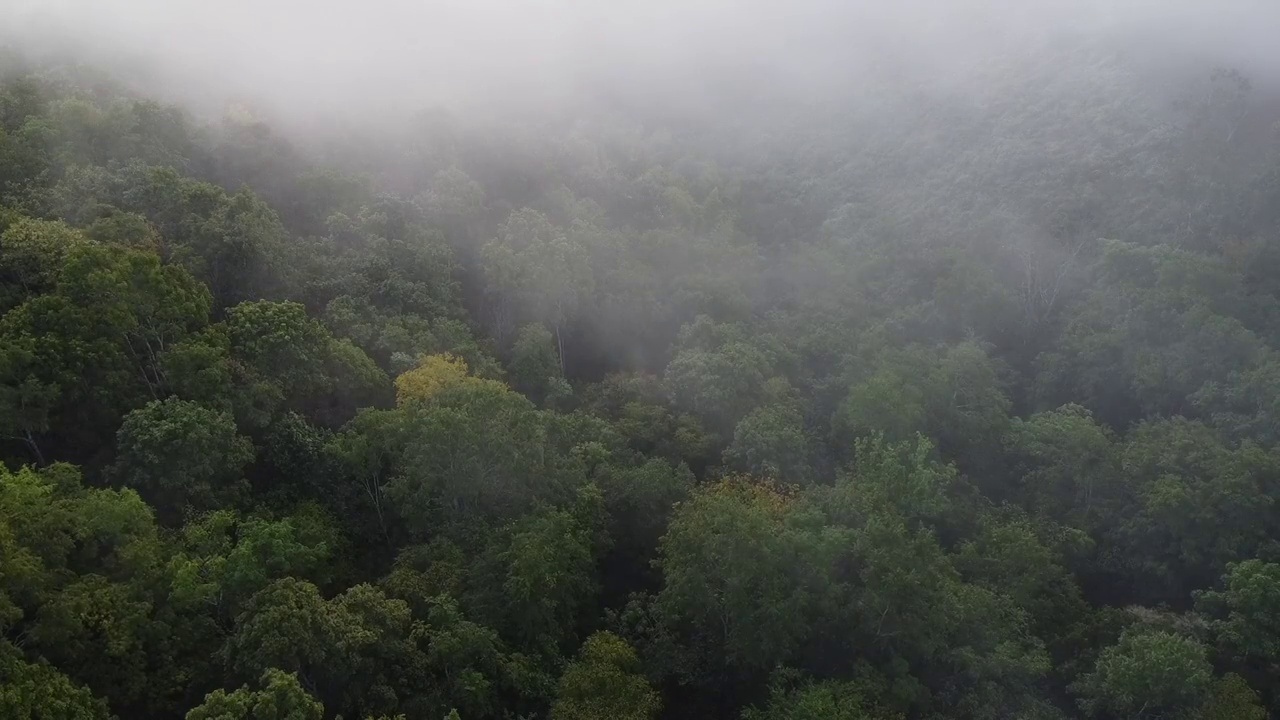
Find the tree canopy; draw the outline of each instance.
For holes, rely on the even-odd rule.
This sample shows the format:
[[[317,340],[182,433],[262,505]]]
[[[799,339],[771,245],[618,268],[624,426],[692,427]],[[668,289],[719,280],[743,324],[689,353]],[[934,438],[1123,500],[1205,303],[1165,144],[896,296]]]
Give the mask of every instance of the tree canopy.
[[[0,56],[0,716],[22,720],[397,720],[1006,720],[1262,720],[1280,718],[1280,163],[1274,132],[1280,102],[1236,73],[1181,69],[1153,85],[1133,58],[1067,42],[1018,67],[983,68],[990,83],[963,97],[902,85],[715,122],[608,103],[480,120],[443,111],[385,128],[305,136],[236,113],[217,121],[144,96],[128,82],[73,65]]]

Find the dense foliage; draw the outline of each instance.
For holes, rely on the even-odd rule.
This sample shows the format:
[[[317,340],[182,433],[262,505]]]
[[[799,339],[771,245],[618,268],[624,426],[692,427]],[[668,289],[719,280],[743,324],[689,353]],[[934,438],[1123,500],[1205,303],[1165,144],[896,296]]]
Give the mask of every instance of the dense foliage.
[[[745,720],[1257,719],[1279,716],[1280,644],[1280,162],[1275,105],[1235,72],[1194,75],[1156,93],[1119,58],[1077,47],[1012,72],[994,69],[974,98],[920,98],[892,124],[860,103],[836,103],[750,128],[706,128],[596,110],[477,123],[438,113],[403,131],[331,147],[289,142],[243,112],[207,124],[83,69],[4,62],[0,112],[0,717],[30,720],[185,717],[189,720],[741,718]],[[881,103],[910,93],[867,88]]]

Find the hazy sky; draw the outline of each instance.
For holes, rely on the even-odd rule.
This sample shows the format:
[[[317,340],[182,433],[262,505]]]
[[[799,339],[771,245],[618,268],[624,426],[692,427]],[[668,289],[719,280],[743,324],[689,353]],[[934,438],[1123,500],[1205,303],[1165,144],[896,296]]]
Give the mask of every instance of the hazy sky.
[[[1243,66],[1256,75],[1280,78],[1280,0],[628,0],[18,0],[0,1],[0,28],[44,50],[62,43],[94,50],[101,62],[149,67],[179,95],[191,98],[241,94],[286,113],[402,113],[429,103],[499,98],[553,102],[588,84],[634,88],[689,98],[726,84],[772,83],[817,91],[874,72],[912,72],[963,82],[971,63],[1018,52],[1056,36],[1112,37],[1119,45]]]

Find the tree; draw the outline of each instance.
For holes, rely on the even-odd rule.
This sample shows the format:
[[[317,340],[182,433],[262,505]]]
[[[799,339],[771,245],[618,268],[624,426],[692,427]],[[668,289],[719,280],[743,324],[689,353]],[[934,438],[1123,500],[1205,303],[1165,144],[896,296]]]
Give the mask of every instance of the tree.
[[[810,443],[801,415],[796,409],[782,405],[773,405],[755,409],[746,415],[735,427],[732,441],[723,453],[726,464],[738,471],[793,483],[806,483],[811,477],[812,469],[809,463]]]
[[[149,663],[162,662],[168,650],[156,632],[155,584],[163,551],[150,510],[134,492],[83,488],[76,468],[56,463],[38,471],[25,468],[13,474],[0,470],[0,545],[6,552],[0,563],[0,622],[23,643],[23,651],[56,667],[75,684],[83,684],[122,711],[163,712],[171,707],[174,676]],[[67,690],[67,697],[79,706],[80,693]],[[51,687],[68,687],[50,675]]]
[[[82,233],[61,222],[21,217],[0,234],[0,313],[6,312],[29,297],[53,291],[65,260],[72,250],[91,243]]]
[[[512,349],[512,355],[509,367],[513,388],[529,397],[536,403],[542,404],[553,397],[563,380],[563,373],[555,341],[551,334],[541,324],[530,324],[521,328]]]
[[[577,658],[569,664],[560,678],[550,716],[551,720],[651,720],[657,715],[661,702],[639,670],[639,662],[634,650],[620,638],[608,632],[599,632],[588,638],[579,651]]]
[[[878,372],[850,389],[849,395],[832,420],[833,430],[851,438],[863,437],[879,432],[891,440],[900,441],[927,430],[927,409],[925,392],[897,369],[885,369]]]
[[[242,303],[227,310],[226,329],[231,357],[247,370],[251,380],[275,386],[286,407],[297,410],[325,425],[336,426],[350,418],[358,405],[367,405],[386,388],[387,378],[370,358],[348,341],[337,340],[317,321],[308,317],[305,309],[300,303],[259,301]]]
[[[1054,537],[1042,539],[1038,533],[1050,534],[1055,530],[1019,514],[1013,512],[981,516],[978,520],[979,530],[959,548],[954,563],[966,581],[975,583],[1006,596],[1029,615],[1035,634],[1051,643],[1062,640],[1088,612],[1088,608],[1071,574],[1064,566],[1061,549],[1050,544]]]
[[[112,582],[101,576],[86,573],[45,599],[39,615],[29,632],[33,644],[46,657],[73,678],[84,683],[116,707],[124,708],[143,701],[149,692],[161,698],[167,688],[156,687],[161,678],[148,672],[149,638],[153,629],[153,608],[149,599],[125,583]]]
[[[398,313],[380,309],[366,299],[341,294],[325,306],[323,321],[338,336],[348,338],[393,374],[410,370],[421,356],[435,354],[453,354],[466,360],[479,376],[500,377],[500,369],[480,346],[468,325],[450,316],[425,317],[417,314]]]
[[[1120,485],[1120,459],[1112,433],[1097,422],[1086,408],[1078,405],[1067,405],[1055,410],[1038,413],[1025,420],[1014,418],[1004,440],[1013,486],[996,496],[1013,496],[1034,512],[1083,528],[1093,528],[1114,509]]]
[[[221,689],[215,691],[206,696],[203,703],[185,714],[186,720],[321,720],[324,716],[324,706],[316,700],[300,685],[296,674],[288,673],[272,668],[265,671],[260,680],[262,690],[252,690],[246,685],[229,693]]]
[[[405,372],[396,378],[397,402],[402,405],[411,402],[428,400],[434,395],[445,389],[462,385],[469,381],[483,382],[469,377],[467,362],[448,354],[422,356],[415,368]]]
[[[583,395],[584,409],[596,416],[608,419],[633,450],[648,456],[659,456],[675,462],[685,462],[693,468],[700,468],[710,461],[710,443],[703,425],[689,413],[676,413],[660,379],[654,375],[617,373],[594,385],[587,387]]]
[[[414,645],[410,609],[404,601],[386,596],[381,590],[367,584],[354,585],[329,601],[322,599],[316,586],[292,577],[274,581],[251,598],[237,619],[236,631],[227,644],[232,666],[241,674],[256,674],[276,667],[298,675],[298,681],[334,711],[362,717],[390,712],[398,703],[416,692],[414,672],[424,664]]]
[[[0,423],[0,430],[6,439],[15,440],[26,446],[35,461],[42,465],[48,461],[41,448],[40,436],[51,429],[51,414],[59,395],[58,386],[29,375],[24,378],[20,375],[23,368],[32,364],[32,354],[29,349],[11,346],[7,352],[0,353],[0,372],[10,381],[0,388],[0,417],[5,418]]]
[[[679,506],[660,545],[660,565],[664,583],[657,599],[657,610],[675,630],[684,634],[692,657],[687,661],[694,680],[710,681],[701,674],[728,671],[753,677],[791,659],[810,633],[832,549],[816,531],[816,516],[796,510],[793,500],[778,489],[743,478],[733,478],[696,490],[692,498]]]
[[[337,532],[335,528],[318,525],[301,514],[277,520],[238,517],[232,510],[218,510],[191,521],[182,528],[179,549],[169,561],[169,572],[172,578],[171,600],[188,608],[211,609],[220,625],[226,626],[237,616],[244,602],[275,580],[287,577],[322,579],[329,576],[327,565],[336,556]]]
[[[436,717],[454,713],[469,718],[499,717],[506,711],[532,712],[534,707],[544,709],[554,688],[554,679],[523,655],[509,651],[496,632],[467,618],[460,609],[457,601],[446,594],[423,599],[425,607],[420,620],[414,624],[410,635],[426,659],[426,670],[433,682],[421,684],[416,676],[409,678],[420,693],[412,702],[421,717]]]
[[[1125,631],[1118,642],[1102,651],[1092,672],[1082,677],[1075,686],[1082,708],[1092,716],[1111,717],[1157,718],[1197,708],[1208,696],[1212,679],[1212,669],[1206,657],[1205,648],[1197,641],[1165,631],[1150,631],[1139,628]]]
[[[242,472],[255,455],[252,442],[237,433],[235,422],[228,414],[208,409],[187,401],[171,398],[161,401],[155,401],[127,415],[117,437],[117,458],[113,473],[123,484],[136,488],[158,509],[163,522],[175,524],[189,507],[198,512],[234,505],[245,489]]]
[[[34,112],[20,120],[16,116],[0,130],[0,202],[19,204],[44,191],[49,183],[51,128],[46,120]]]
[[[171,393],[181,399],[198,403],[205,407],[246,415],[246,408],[262,404],[250,402],[237,391],[236,381],[243,376],[243,371],[232,362],[229,338],[225,326],[220,324],[210,326],[167,348],[159,357],[160,367]],[[268,404],[277,405],[281,401],[277,398]]]
[[[122,581],[149,576],[161,554],[151,509],[131,490],[85,489],[78,468],[58,462],[37,470],[27,467],[11,473],[0,468],[0,520],[13,554],[6,579],[12,583],[7,591],[15,601],[32,602],[47,599],[47,593],[83,574],[92,573],[93,578]]]
[[[413,639],[413,621],[409,606],[405,601],[387,596],[380,588],[364,583],[349,588],[328,602],[336,633],[335,640],[337,654],[324,670],[327,701],[337,711],[359,717],[393,712],[419,693],[417,673],[421,671],[425,661]]]
[[[1229,562],[1255,556],[1268,545],[1273,526],[1270,513],[1275,501],[1262,479],[1277,472],[1277,456],[1248,442],[1232,449],[1213,428],[1181,418],[1143,422],[1130,434],[1122,455],[1127,497],[1108,539],[1116,549],[1107,560],[1116,571],[1136,577],[1135,589],[1141,596],[1185,604],[1192,590],[1212,585]],[[1204,532],[1207,523],[1222,529],[1209,533]]]
[[[433,221],[443,225],[449,236],[475,240],[478,226],[484,220],[483,215],[486,200],[484,188],[456,165],[451,165],[435,174],[422,201]]]
[[[938,463],[927,440],[894,445],[874,436],[857,443],[855,465],[831,487],[818,485],[806,489],[799,498],[807,511],[818,514],[832,548],[820,607],[832,609],[817,623],[827,631],[814,640],[836,658],[849,642],[864,656],[875,656],[874,667],[886,673],[901,695],[894,706],[919,710],[949,708],[962,713],[1005,713],[1011,716],[1039,711],[1039,684],[1050,665],[1041,640],[1031,633],[1031,617],[1000,589],[966,581],[938,541],[955,509],[951,497],[956,479],[955,467]]]
[[[163,394],[165,380],[160,355],[168,345],[179,341],[206,322],[210,304],[206,290],[178,267],[162,266],[155,254],[108,249],[85,240],[60,252],[56,286],[51,293],[35,295],[6,315],[0,323],[5,348],[0,354],[0,373],[5,373],[5,390],[0,399],[9,409],[7,434],[23,441],[39,462],[44,453],[40,443],[49,435],[73,448],[96,445],[95,437],[104,432],[113,432],[121,414],[141,404],[146,394],[155,399]]]
[[[211,299],[206,288],[179,266],[162,265],[155,253],[87,246],[70,251],[60,276],[58,292],[82,307],[95,309],[114,333],[120,336],[126,354],[153,398],[159,399],[166,385],[160,358],[167,348],[183,340],[208,322]]]
[[[865,378],[851,385],[847,398],[834,415],[832,422],[836,437],[847,441],[879,432],[891,441],[902,442],[920,432],[932,438],[943,455],[967,468],[980,468],[997,449],[1008,422],[1010,403],[1004,392],[1001,367],[979,343],[970,341],[939,348],[909,346],[899,350],[887,349],[880,352],[869,369],[861,371]]]
[[[299,303],[256,301],[242,303],[228,309],[226,326],[232,355],[260,377],[267,378],[279,384],[286,398],[299,402],[311,395],[321,394],[328,390],[324,368],[330,337],[321,324],[307,316],[305,308]]]
[[[608,580],[622,578],[623,587],[631,588],[641,584],[640,579],[655,582],[658,578],[651,561],[656,557],[660,540],[665,534],[675,507],[688,498],[696,480],[686,465],[675,465],[658,458],[651,458],[636,466],[607,463],[596,469],[594,479],[601,491],[607,516],[607,530],[611,543],[608,559],[602,565]]]
[[[514,523],[507,537],[493,544],[472,577],[473,590],[469,594],[480,618],[488,625],[499,629],[515,647],[550,658],[559,656],[562,648],[575,639],[587,608],[591,606],[598,591],[595,569],[596,562],[606,548],[603,532],[603,501],[596,487],[588,485],[581,490],[574,506],[561,510],[549,510],[529,515]]]
[[[564,373],[566,328],[575,318],[580,305],[593,289],[593,276],[584,248],[559,228],[555,227],[543,214],[529,208],[523,208],[512,213],[500,229],[497,237],[486,244],[482,250],[485,273],[490,286],[498,295],[495,304],[495,324],[499,341],[503,340],[513,324],[512,307],[515,302],[525,302],[532,312],[532,318],[549,324],[555,337],[561,373]]]
[[[161,254],[163,247],[163,241],[157,230],[146,218],[139,214],[121,211],[113,207],[105,207],[97,218],[85,228],[84,232],[87,237],[103,245]]]
[[[327,669],[341,661],[336,644],[338,629],[326,603],[312,583],[293,578],[282,578],[271,583],[250,598],[237,618],[234,634],[228,639],[227,650],[231,666],[242,675],[259,676],[268,669],[275,668],[296,674],[305,687],[316,688],[325,678]]]
[[[1233,674],[1227,674],[1216,681],[1213,686],[1210,697],[1198,711],[1198,717],[1202,720],[1265,720],[1268,711],[1259,703],[1258,696],[1240,676]]]
[[[108,720],[112,717],[105,702],[93,696],[89,690],[75,683],[46,663],[29,663],[22,658],[20,651],[8,642],[0,642],[0,715],[15,720]]]
[[[1251,660],[1273,670],[1280,662],[1280,626],[1276,622],[1280,608],[1280,565],[1255,559],[1251,559],[1227,565],[1227,573],[1222,577],[1222,590],[1197,593],[1196,607],[1210,615],[1212,628],[1216,631],[1219,641],[1241,660]]]
[[[49,457],[49,447],[60,450],[64,459],[79,459],[84,451],[101,445],[100,436],[111,432],[122,414],[140,401],[139,384],[117,337],[94,310],[78,306],[59,294],[34,297],[0,318],[0,369],[6,414],[3,428],[8,436],[24,441],[38,462]]]
[[[1173,415],[1191,412],[1188,400],[1211,383],[1256,366],[1264,357],[1263,344],[1251,327],[1258,327],[1260,305],[1250,301],[1242,276],[1222,259],[1162,244],[1145,247],[1132,243],[1105,240],[1096,269],[1100,280],[1072,313],[1056,349],[1040,359],[1042,393],[1082,403],[1112,425],[1122,426],[1151,414]]]
[[[284,266],[286,234],[275,212],[246,187],[232,195],[213,185],[183,177],[170,167],[135,170],[119,205],[122,209],[143,215],[157,226],[172,257],[208,286],[216,308],[229,307],[239,302],[277,295],[287,280],[288,268]]]
[[[790,686],[784,683],[775,682],[771,690],[769,703],[764,708],[750,708],[743,713],[743,720],[898,720],[904,716],[877,708],[871,699],[866,698],[862,683],[834,681],[808,681]]]
[[[350,479],[359,490],[362,501],[367,500],[367,507],[374,512],[378,532],[384,541],[390,541],[391,511],[385,488],[404,455],[405,416],[401,413],[368,409],[363,409],[340,432],[329,439],[324,448],[325,455],[335,459],[343,476]]]
[[[761,402],[766,382],[773,374],[775,359],[773,352],[748,341],[743,327],[734,325],[718,325],[707,316],[701,316],[692,323],[682,328],[675,355],[665,369],[664,381],[676,406],[686,410],[698,417],[709,427],[727,436],[739,420]]]
[[[385,492],[410,535],[418,538],[429,532],[462,532],[463,528],[494,527],[523,515],[539,500],[546,502],[567,499],[571,489],[582,482],[582,468],[550,446],[546,421],[527,399],[494,381],[472,381],[437,393],[426,403],[407,406],[404,430],[404,457],[401,472],[388,483]]]

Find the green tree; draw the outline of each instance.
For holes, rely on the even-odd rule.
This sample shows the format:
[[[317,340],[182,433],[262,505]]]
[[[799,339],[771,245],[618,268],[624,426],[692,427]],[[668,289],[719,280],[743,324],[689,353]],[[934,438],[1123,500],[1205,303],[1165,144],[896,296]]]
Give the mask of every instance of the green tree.
[[[24,660],[18,650],[6,640],[0,644],[0,714],[14,720],[107,720],[112,717],[105,702],[94,697],[90,691],[72,681],[46,663],[30,663]]]
[[[231,196],[214,185],[183,177],[173,168],[147,168],[134,170],[122,195],[121,209],[143,215],[156,225],[165,241],[170,255],[209,287],[216,308],[225,308],[242,301],[280,295],[289,273],[285,266],[286,234],[275,212],[246,187]]]
[[[1104,241],[1096,268],[1098,283],[1072,313],[1055,350],[1040,358],[1042,395],[1080,402],[1111,424],[1120,427],[1150,414],[1188,414],[1192,409],[1188,400],[1211,383],[1252,368],[1263,359],[1264,345],[1250,327],[1258,327],[1264,303],[1251,302],[1242,276],[1223,259],[1157,243],[1148,247],[1117,241]]]
[[[221,689],[208,694],[201,705],[189,711],[185,716],[186,720],[321,720],[324,716],[324,706],[310,695],[300,684],[296,675],[269,668],[263,674],[260,681],[262,690],[253,690],[247,685],[229,693]]]
[[[824,628],[842,627],[842,633],[877,658],[873,666],[887,674],[898,698],[895,707],[935,708],[979,716],[1039,712],[1039,684],[1050,665],[1041,640],[1031,633],[1031,618],[1001,587],[967,582],[937,540],[956,508],[950,498],[957,478],[954,467],[937,463],[928,442],[893,444],[874,437],[858,442],[856,464],[831,487],[816,485],[800,496],[806,509],[823,517],[835,555],[829,560],[822,607],[843,609],[828,611]]]
[[[54,293],[33,296],[0,319],[0,334],[4,339],[0,362],[6,389],[0,399],[9,409],[7,434],[25,443],[39,462],[45,454],[42,440],[65,452],[70,459],[101,443],[101,434],[113,432],[122,414],[141,404],[145,397],[160,398],[165,381],[160,356],[168,344],[177,342],[206,322],[209,309],[207,291],[178,267],[162,266],[154,254],[109,249],[87,242],[67,250],[62,257]]]
[[[514,523],[505,542],[491,544],[488,557],[481,563],[493,569],[482,567],[472,577],[476,587],[472,593],[479,617],[488,625],[500,629],[515,647],[549,657],[558,657],[562,648],[576,638],[577,630],[597,596],[596,562],[606,549],[603,534],[603,500],[596,487],[588,485],[582,489],[575,505],[564,510],[550,510],[528,515]]]
[[[244,408],[254,406],[240,397],[235,383],[244,373],[231,361],[230,342],[224,325],[210,326],[167,348],[159,357],[159,364],[171,392],[181,399],[198,403],[206,407],[245,415]]]
[[[163,521],[169,524],[178,523],[188,508],[200,512],[236,504],[245,490],[242,472],[255,455],[252,442],[238,434],[234,420],[227,414],[205,408],[191,402],[170,398],[162,401],[154,401],[126,416],[117,437],[117,459],[112,474],[124,484],[136,488],[156,507]]]
[[[423,404],[407,408],[404,430],[405,449],[402,470],[386,485],[386,494],[411,536],[421,536],[427,532],[458,532],[467,527],[500,525],[527,512],[537,500],[552,502],[569,499],[569,490],[582,482],[582,468],[550,446],[546,420],[526,398],[493,381],[477,381],[441,391]]]
[[[954,564],[966,581],[975,583],[1007,597],[1028,614],[1033,632],[1050,643],[1063,641],[1087,615],[1088,607],[1072,575],[1064,566],[1061,547],[1051,544],[1055,539],[1070,549],[1070,541],[1084,542],[1077,532],[1059,540],[1053,527],[1037,523],[1018,513],[1001,513],[979,517],[977,532],[959,548]]]
[[[550,711],[551,720],[650,720],[657,715],[661,704],[660,697],[650,687],[646,679],[639,671],[639,661],[634,650],[620,638],[608,632],[599,632],[588,638],[579,651],[577,658],[567,666],[558,683],[555,700]]]
[[[335,529],[311,521],[301,514],[277,520],[238,517],[232,510],[218,510],[187,523],[181,530],[180,548],[168,562],[172,581],[171,600],[185,608],[212,609],[220,624],[227,625],[238,613],[242,604],[272,581],[286,577],[322,579],[329,575],[328,563],[332,562],[338,542]]]
[[[584,407],[594,415],[608,419],[616,430],[625,438],[632,449],[647,456],[659,456],[675,462],[684,461],[692,467],[700,467],[709,462],[709,440],[702,424],[690,414],[677,412],[671,405],[662,381],[654,375],[616,373],[597,384],[588,387],[584,395]]]
[[[251,381],[264,382],[275,387],[285,406],[329,426],[339,425],[354,415],[356,407],[369,404],[388,389],[387,378],[370,358],[349,342],[334,339],[321,323],[307,316],[305,308],[299,303],[259,301],[242,303],[228,310],[226,324],[230,355],[247,370]]]
[[[322,678],[326,667],[341,660],[336,655],[335,638],[337,631],[326,603],[313,584],[294,578],[283,578],[273,582],[252,596],[236,620],[236,633],[229,638],[227,647],[233,667],[240,673],[255,676],[272,667],[297,674],[306,685],[314,688]]]
[[[354,585],[326,602],[314,585],[295,578],[284,578],[268,584],[245,604],[227,647],[233,668],[242,675],[253,675],[274,667],[297,674],[299,681],[335,712],[363,716],[391,712],[402,702],[409,702],[422,691],[417,686],[423,665],[428,661],[417,647],[411,611],[405,601],[387,596],[382,590],[367,584]]]
[[[101,436],[116,426],[122,413],[140,400],[138,383],[117,337],[94,310],[77,306],[60,295],[44,295],[29,300],[0,319],[0,370],[3,374],[4,429],[7,435],[25,443],[38,463],[47,460],[55,449],[63,459],[78,459],[101,443]]]
[[[14,637],[21,638],[24,651],[51,663],[74,682],[86,684],[94,694],[110,701],[115,709],[164,712],[170,705],[175,677],[160,666],[167,652],[163,633],[157,633],[154,592],[163,551],[150,510],[133,491],[84,489],[75,467],[56,464],[37,472],[27,468],[11,474],[0,469],[0,540],[6,555],[0,559],[0,621]]]
[[[701,674],[729,671],[749,675],[763,672],[789,660],[810,634],[831,550],[817,532],[815,516],[794,510],[792,499],[773,487],[736,477],[696,490],[692,498],[679,506],[662,541],[659,560],[664,584],[657,598],[657,610],[673,628],[687,634],[691,679],[710,680]]]
[[[1276,621],[1280,607],[1280,565],[1255,559],[1229,564],[1221,582],[1222,590],[1197,592],[1196,608],[1206,615],[1221,647],[1248,671],[1248,676],[1257,679],[1259,687],[1270,687],[1280,668],[1280,626]]]
[[[284,395],[295,402],[301,402],[309,396],[323,393],[328,389],[324,369],[330,338],[323,325],[308,317],[301,303],[257,301],[243,303],[228,309],[226,326],[232,355],[260,377],[267,378],[279,384]]]
[[[149,674],[148,656],[153,649],[148,641],[153,630],[153,608],[149,599],[128,584],[112,582],[101,576],[86,573],[45,599],[35,622],[29,630],[32,641],[42,654],[73,678],[87,684],[94,692],[108,699],[114,707],[124,708],[143,701],[146,694],[161,695],[167,688],[156,687],[160,678]]]
[[[87,246],[70,252],[60,275],[58,291],[81,307],[94,308],[114,335],[118,336],[131,364],[153,398],[160,398],[166,383],[159,357],[166,349],[208,323],[211,299],[206,288],[179,266],[163,265],[154,253],[128,250],[123,251],[94,246]]]
[[[31,296],[53,291],[64,262],[71,251],[90,242],[82,233],[61,222],[20,217],[0,233],[0,313],[6,312]]]
[[[112,207],[105,207],[99,216],[85,228],[84,232],[87,237],[103,245],[137,250],[158,254],[162,251],[163,241],[155,227],[144,216],[134,213],[124,212]]]
[[[607,533],[611,540],[608,558],[602,565],[608,580],[619,581],[629,589],[658,579],[652,563],[657,554],[660,539],[664,536],[675,507],[688,498],[695,484],[695,478],[686,465],[673,465],[659,458],[651,458],[636,466],[607,463],[595,469],[594,481],[601,490],[607,517]]]
[[[1125,632],[1117,643],[1103,650],[1092,671],[1081,678],[1074,687],[1083,709],[1092,716],[1147,718],[1165,717],[1197,708],[1208,697],[1212,680],[1212,669],[1208,661],[1205,648],[1197,641],[1168,632],[1133,629]]]
[[[888,349],[880,351],[869,367],[858,372],[863,377],[851,385],[848,396],[833,416],[833,431],[845,442],[879,432],[891,441],[902,442],[919,432],[934,439],[941,453],[966,468],[982,468],[997,448],[1008,423],[1011,404],[1005,393],[1002,367],[980,343],[967,341],[955,345],[936,348],[909,346],[900,350]]]
[[[1277,456],[1248,442],[1233,449],[1216,431],[1200,423],[1180,418],[1143,422],[1130,435],[1122,454],[1127,500],[1120,508],[1109,542],[1114,549],[1106,560],[1116,571],[1133,576],[1139,597],[1185,603],[1194,589],[1212,586],[1230,561],[1252,558],[1271,545],[1272,522],[1270,513],[1274,502],[1262,479],[1276,473]],[[1207,527],[1220,529],[1205,533]]]
[[[1228,674],[1215,681],[1210,697],[1198,711],[1197,717],[1201,720],[1265,720],[1268,711],[1259,703],[1258,696],[1239,675]]]
[[[750,708],[743,712],[743,720],[899,720],[902,715],[879,709],[865,696],[865,692],[858,682],[823,681],[810,681],[791,687],[783,683],[775,683],[771,690],[769,703],[764,708]]]
[[[488,284],[496,296],[494,302],[495,326],[499,340],[503,341],[519,319],[512,314],[519,303],[528,306],[532,319],[548,323],[555,338],[561,373],[564,369],[567,327],[576,317],[580,306],[592,291],[594,282],[591,266],[587,261],[585,249],[572,237],[551,223],[545,215],[527,207],[511,213],[496,237],[482,248],[483,264]]]
[[[445,716],[453,712],[468,718],[501,717],[504,711],[533,712],[535,708],[544,709],[554,689],[554,679],[524,656],[509,651],[495,631],[468,619],[451,596],[442,595],[425,598],[424,612],[411,631],[411,636],[426,659],[426,671],[433,682],[423,685],[416,676],[409,678],[419,693],[406,707],[420,708],[417,716],[428,717]]]
[[[766,383],[774,373],[777,358],[771,349],[749,341],[744,328],[738,325],[719,325],[706,316],[702,316],[683,328],[677,341],[675,355],[665,369],[664,381],[677,407],[686,410],[723,435],[728,436],[737,422],[763,400]]]
[[[552,396],[563,381],[562,370],[556,344],[552,334],[539,324],[530,324],[521,328],[512,348],[509,370],[513,388],[531,398],[535,403],[542,404]]]
[[[389,541],[393,513],[387,494],[387,485],[400,465],[405,452],[405,414],[398,412],[366,409],[360,411],[342,430],[327,441],[323,452],[336,461],[342,477],[350,480],[356,489],[360,506],[372,512],[372,518],[376,523],[376,534]]]
[[[1055,410],[1038,413],[1025,420],[1014,418],[1004,441],[1013,486],[1005,492],[1036,513],[1083,528],[1093,528],[1114,509],[1120,485],[1120,458],[1112,433],[1094,419],[1088,410],[1078,405],[1067,405]]]
[[[793,483],[804,483],[810,480],[813,472],[809,461],[811,444],[801,415],[796,409],[782,405],[773,405],[755,409],[746,415],[735,427],[732,441],[723,453],[727,465],[738,471]]]

